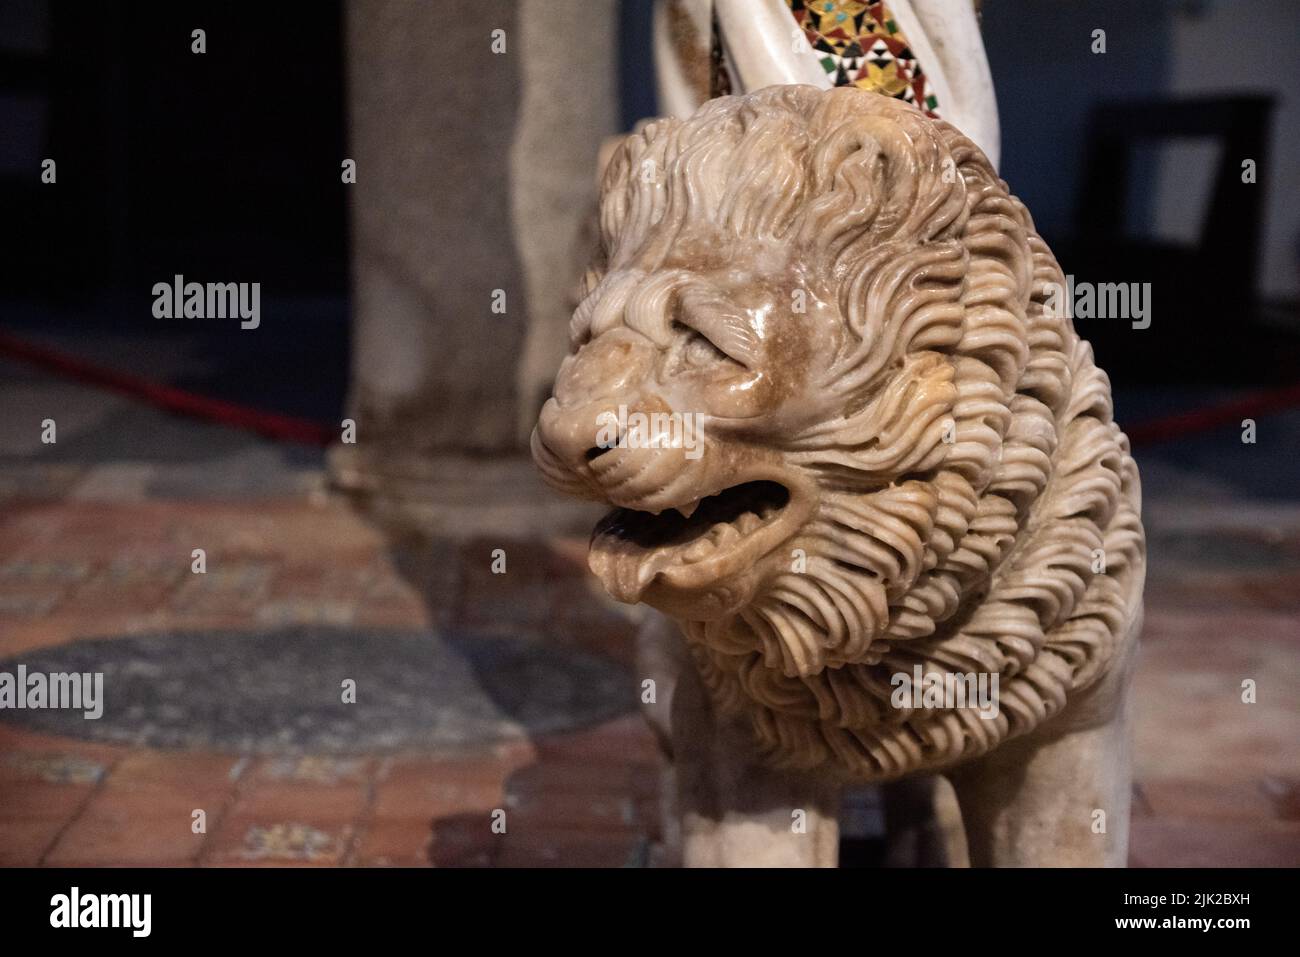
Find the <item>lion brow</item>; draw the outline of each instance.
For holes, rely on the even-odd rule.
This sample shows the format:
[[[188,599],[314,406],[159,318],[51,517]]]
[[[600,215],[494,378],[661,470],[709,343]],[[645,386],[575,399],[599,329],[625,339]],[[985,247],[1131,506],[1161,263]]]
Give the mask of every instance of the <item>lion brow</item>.
[[[718,348],[743,365],[752,366],[760,360],[762,352],[759,333],[750,317],[716,288],[706,283],[694,282],[680,292],[680,309],[677,314],[677,319],[706,337]]]

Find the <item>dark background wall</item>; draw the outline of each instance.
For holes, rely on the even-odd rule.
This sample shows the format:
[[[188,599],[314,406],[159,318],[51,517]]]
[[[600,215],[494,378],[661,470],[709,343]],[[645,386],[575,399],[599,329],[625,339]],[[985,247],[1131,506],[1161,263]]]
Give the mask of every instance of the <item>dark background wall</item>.
[[[0,45],[0,128],[5,129],[0,189],[10,226],[3,231],[7,297],[19,294],[53,306],[101,300],[116,323],[149,314],[151,284],[181,271],[200,281],[258,281],[277,295],[342,296],[347,289],[346,214],[339,165],[344,154],[341,18],[339,4],[325,0],[309,6],[212,2],[176,3],[111,0],[95,4],[6,0]],[[40,184],[40,162],[48,156],[57,162],[57,187]],[[191,53],[191,30],[206,30],[207,53]]]
[[[1072,228],[1078,187],[1083,174],[1084,138],[1087,115],[1093,104],[1105,98],[1155,96],[1163,89],[1168,66],[1169,4],[1162,2],[1134,3],[1123,0],[1097,0],[1085,4],[1033,2],[1029,0],[991,0],[984,4],[983,31],[999,107],[1002,135],[1001,173],[1034,214],[1036,225],[1050,242],[1067,234]],[[1150,216],[1149,187],[1132,193],[1134,218],[1145,222]],[[1091,53],[1092,30],[1106,29],[1106,54]],[[1150,185],[1150,170],[1143,172],[1144,185]]]

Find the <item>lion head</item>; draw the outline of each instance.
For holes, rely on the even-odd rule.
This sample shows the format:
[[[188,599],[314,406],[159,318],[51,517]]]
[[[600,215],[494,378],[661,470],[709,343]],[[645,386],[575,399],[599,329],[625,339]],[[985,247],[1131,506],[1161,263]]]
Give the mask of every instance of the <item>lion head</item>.
[[[1143,548],[1136,469],[1111,414],[1109,384],[1067,319],[1045,306],[1062,273],[1022,207],[968,138],[902,102],[861,90],[786,86],[709,101],[690,120],[657,120],[626,139],[605,172],[601,204],[602,246],[571,324],[572,345],[533,436],[533,457],[552,486],[614,507],[593,533],[589,565],[616,599],[654,605],[680,622],[716,703],[750,717],[762,748],[780,764],[836,768],[855,779],[881,779],[971,756],[1036,725],[1106,670],[1140,599]],[[965,708],[896,706],[891,676],[921,671],[999,675],[1001,707],[992,719]]]

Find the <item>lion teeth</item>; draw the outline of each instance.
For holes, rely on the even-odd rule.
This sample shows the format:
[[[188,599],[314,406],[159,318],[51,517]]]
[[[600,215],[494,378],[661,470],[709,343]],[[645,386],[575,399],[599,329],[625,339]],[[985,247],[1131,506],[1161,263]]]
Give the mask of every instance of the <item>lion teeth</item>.
[[[684,518],[689,519],[694,514],[700,503],[700,499],[695,499],[688,503],[678,506],[677,510]]]
[[[739,526],[740,531],[745,534],[748,534],[756,529],[760,524],[760,518],[752,512],[746,512],[737,519],[735,524]]]
[[[693,562],[701,560],[713,551],[714,547],[713,543],[706,539],[693,543],[682,555],[683,561],[688,562]]]
[[[710,533],[710,538],[715,536],[719,544],[726,544],[740,539],[740,533],[732,524],[726,523],[719,523],[714,526]]]

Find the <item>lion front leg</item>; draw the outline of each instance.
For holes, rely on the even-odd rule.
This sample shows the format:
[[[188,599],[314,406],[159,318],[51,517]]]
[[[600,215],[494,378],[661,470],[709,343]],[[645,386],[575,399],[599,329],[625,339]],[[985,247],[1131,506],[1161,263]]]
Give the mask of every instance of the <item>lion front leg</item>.
[[[1062,722],[1049,722],[1036,732],[1005,743],[989,755],[949,772],[963,817],[971,866],[1052,866],[1123,867],[1127,861],[1131,784],[1131,733],[1128,707],[1123,692],[1126,676],[1116,676],[1120,687],[1102,718],[1081,722],[1066,712]]]
[[[835,867],[838,863],[840,786],[813,775],[777,771],[766,767],[757,759],[747,727],[716,715],[693,665],[679,674],[672,705],[672,738],[683,865],[690,867]]]

